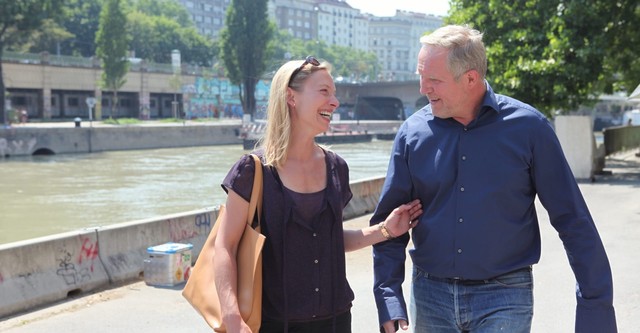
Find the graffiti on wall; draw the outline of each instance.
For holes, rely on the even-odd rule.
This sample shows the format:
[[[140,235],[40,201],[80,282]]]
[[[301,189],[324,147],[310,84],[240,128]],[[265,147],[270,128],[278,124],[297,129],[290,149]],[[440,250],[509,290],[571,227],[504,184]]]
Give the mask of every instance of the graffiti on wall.
[[[27,140],[8,140],[5,138],[0,138],[0,157],[8,156],[13,155],[29,155],[37,143],[37,138],[33,137]]]
[[[72,260],[73,254],[64,249],[59,249],[59,254],[56,260],[58,261],[58,268],[55,273],[64,280],[67,285],[75,285],[84,281],[92,278],[89,272],[89,268],[78,268]]]
[[[99,251],[97,242],[96,242],[89,238],[83,236],[79,236],[81,245],[76,256],[75,251],[66,249],[67,247],[58,249],[58,254],[56,259],[58,263],[56,274],[62,278],[67,285],[75,285],[91,279],[91,275],[94,271],[94,262],[98,257]]]
[[[211,229],[211,212],[207,212],[195,215],[193,223],[185,223],[180,220],[182,219],[170,219],[168,220],[170,228],[170,237],[173,242],[178,242],[186,239],[190,239],[202,235],[208,235]]]

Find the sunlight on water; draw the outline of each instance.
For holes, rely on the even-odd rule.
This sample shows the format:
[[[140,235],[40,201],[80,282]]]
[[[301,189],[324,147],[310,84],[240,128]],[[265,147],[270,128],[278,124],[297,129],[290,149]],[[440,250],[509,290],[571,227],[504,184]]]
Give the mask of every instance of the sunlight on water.
[[[150,218],[214,206],[224,202],[226,195],[220,185],[227,172],[242,154],[246,153],[239,145],[128,151],[29,157],[0,160],[0,199],[2,203],[0,218],[0,244],[74,230]],[[385,174],[392,141],[375,141],[368,143],[336,145],[330,148],[345,158],[349,165],[351,181]]]

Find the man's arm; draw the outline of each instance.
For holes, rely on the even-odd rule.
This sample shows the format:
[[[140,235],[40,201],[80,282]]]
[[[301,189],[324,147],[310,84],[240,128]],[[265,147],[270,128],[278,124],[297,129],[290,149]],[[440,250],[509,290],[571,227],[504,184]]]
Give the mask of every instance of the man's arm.
[[[577,281],[576,295],[577,299],[576,322],[576,332],[617,332],[615,313],[613,306],[613,284],[611,270],[606,252],[593,220],[575,179],[565,158],[555,133],[549,124],[543,124],[534,135],[532,176],[539,199],[548,212],[551,223],[558,233],[564,245],[572,269]]]
[[[390,320],[408,320],[406,306],[402,291],[402,284],[404,280],[406,249],[409,239],[409,234],[404,234],[403,236],[373,245],[374,275],[374,295],[378,311],[380,325]],[[406,158],[403,132],[401,128],[394,142],[386,178],[378,204],[370,222],[371,226],[385,220],[394,208],[412,199],[412,184]]]

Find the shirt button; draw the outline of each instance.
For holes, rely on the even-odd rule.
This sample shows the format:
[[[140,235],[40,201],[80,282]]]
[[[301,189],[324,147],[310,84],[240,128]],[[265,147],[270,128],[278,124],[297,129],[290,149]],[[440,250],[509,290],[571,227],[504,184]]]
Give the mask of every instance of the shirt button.
[[[463,161],[466,160],[466,155],[462,155],[461,158]]]
[[[318,292],[319,290],[319,288],[315,288],[315,292]]]
[[[315,262],[313,263],[318,264],[319,261],[317,259],[313,261]]]
[[[315,233],[313,233],[313,237],[317,237],[317,234]]]
[[[460,217],[458,221],[460,223],[462,223],[464,221],[463,218]]]
[[[466,191],[465,190],[465,189],[462,185],[460,188],[461,193],[462,192]]]
[[[459,248],[457,251],[460,255],[463,251],[463,250]]]

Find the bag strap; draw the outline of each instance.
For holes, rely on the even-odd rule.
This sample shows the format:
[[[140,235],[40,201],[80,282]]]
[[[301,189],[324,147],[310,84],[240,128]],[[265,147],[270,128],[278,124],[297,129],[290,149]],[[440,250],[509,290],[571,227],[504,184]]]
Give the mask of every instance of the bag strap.
[[[247,217],[247,223],[252,226],[254,218],[256,212],[258,212],[258,224],[255,229],[260,231],[260,218],[262,209],[263,187],[263,176],[262,163],[259,157],[255,154],[251,154],[254,160],[255,164],[255,169],[253,186],[249,205],[249,209]]]

